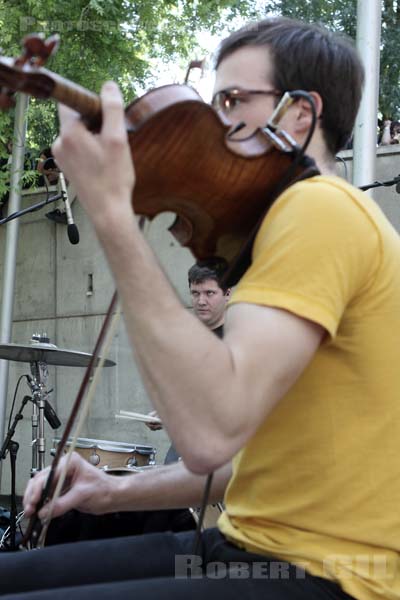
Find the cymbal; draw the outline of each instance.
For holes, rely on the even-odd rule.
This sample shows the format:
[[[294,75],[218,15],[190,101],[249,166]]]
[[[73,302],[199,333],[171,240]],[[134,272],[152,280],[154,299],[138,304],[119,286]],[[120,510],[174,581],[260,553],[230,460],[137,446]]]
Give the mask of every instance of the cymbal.
[[[9,343],[7,344],[0,344],[0,359],[3,359],[29,363],[36,362],[43,362],[52,365],[74,367],[87,367],[92,356],[91,354],[63,349],[59,349],[55,344],[37,343],[25,345],[20,345]],[[107,359],[103,362],[105,367],[115,366],[116,362]],[[99,357],[96,362],[96,366],[100,359]]]

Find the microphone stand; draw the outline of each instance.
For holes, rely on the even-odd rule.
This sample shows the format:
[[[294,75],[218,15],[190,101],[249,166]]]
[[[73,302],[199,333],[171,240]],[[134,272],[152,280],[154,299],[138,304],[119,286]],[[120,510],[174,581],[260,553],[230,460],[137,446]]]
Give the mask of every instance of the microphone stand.
[[[9,547],[10,551],[17,551],[16,538],[16,525],[17,515],[16,492],[16,462],[19,445],[16,441],[11,440],[9,444],[10,459],[11,469],[11,493],[10,516],[10,543]]]
[[[3,219],[0,220],[0,225],[19,217],[25,214],[37,211],[51,203],[52,203],[63,198],[63,194],[58,194],[54,196],[47,199],[36,204],[16,212]]]
[[[389,187],[393,185],[396,185],[396,192],[400,194],[400,189],[398,189],[398,186],[400,186],[400,175],[398,175],[391,180],[383,182],[375,181],[374,183],[362,186],[359,187],[360,190],[365,191],[369,189],[370,189],[383,186],[384,187]]]
[[[10,544],[9,549],[13,551],[17,550],[16,541],[16,524],[17,516],[16,493],[16,460],[19,447],[18,443],[12,440],[18,421],[23,419],[22,412],[27,402],[31,400],[31,396],[25,396],[18,411],[15,416],[13,422],[8,431],[0,452],[0,460],[4,460],[8,449],[10,453],[11,473],[11,494],[10,517]]]

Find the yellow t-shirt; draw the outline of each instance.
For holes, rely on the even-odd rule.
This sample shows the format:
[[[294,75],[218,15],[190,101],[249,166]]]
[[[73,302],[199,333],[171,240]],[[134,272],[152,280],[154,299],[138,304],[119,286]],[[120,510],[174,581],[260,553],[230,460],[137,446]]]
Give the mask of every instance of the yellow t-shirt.
[[[231,302],[246,302],[282,308],[321,324],[329,332],[309,366],[234,460],[233,476],[225,495],[226,511],[219,520],[219,527],[228,538],[250,551],[274,556],[303,566],[312,574],[337,581],[346,592],[361,600],[400,600],[400,238],[376,204],[367,196],[339,178],[319,176],[294,185],[282,194],[269,211],[255,240],[252,265],[239,284]],[[262,358],[268,366],[268,355]]]

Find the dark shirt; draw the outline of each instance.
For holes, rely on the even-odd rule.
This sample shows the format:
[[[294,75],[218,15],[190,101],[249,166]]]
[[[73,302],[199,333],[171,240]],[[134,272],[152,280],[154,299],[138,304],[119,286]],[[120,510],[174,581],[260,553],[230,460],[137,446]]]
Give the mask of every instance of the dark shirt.
[[[218,337],[222,339],[223,335],[224,324],[223,326],[223,324],[218,327],[212,330],[214,334]]]

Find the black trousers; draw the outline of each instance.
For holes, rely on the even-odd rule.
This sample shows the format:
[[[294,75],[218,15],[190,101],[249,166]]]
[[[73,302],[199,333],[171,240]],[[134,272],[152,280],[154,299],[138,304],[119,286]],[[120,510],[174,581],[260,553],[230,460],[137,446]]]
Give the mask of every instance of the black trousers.
[[[241,600],[351,600],[350,596],[346,594],[333,582],[309,575],[294,566],[272,558],[248,553],[227,542],[217,529],[210,529],[203,532],[201,550],[198,556],[193,555],[194,532],[164,533],[65,544],[27,552],[9,553],[0,556],[0,594],[4,600],[70,600],[73,593],[80,600],[113,600],[117,599],[152,600],[172,599],[177,600],[227,598]]]
[[[46,538],[46,546],[81,541],[138,535],[170,531],[177,532],[192,530],[196,529],[196,524],[188,509],[178,509],[174,510],[132,511],[112,513],[101,515],[84,514],[74,510],[68,512],[61,517],[56,518],[51,521]]]

